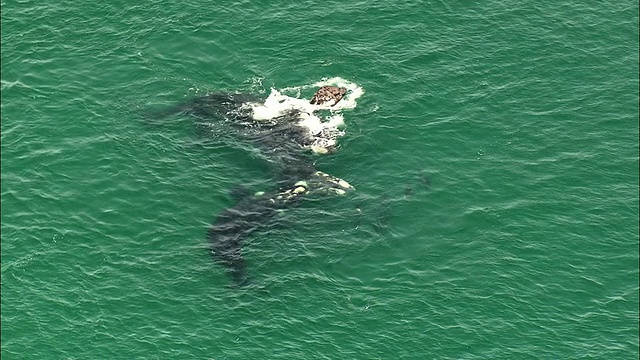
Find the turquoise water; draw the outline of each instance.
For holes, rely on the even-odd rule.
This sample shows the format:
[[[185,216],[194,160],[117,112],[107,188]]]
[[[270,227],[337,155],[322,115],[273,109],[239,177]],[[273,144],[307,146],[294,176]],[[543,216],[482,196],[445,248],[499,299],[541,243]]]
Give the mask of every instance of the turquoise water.
[[[639,350],[638,193],[638,4],[630,1],[612,3],[552,1],[522,2],[489,1],[475,4],[418,1],[396,2],[240,2],[222,5],[217,1],[148,2],[139,6],[120,1],[97,3],[67,0],[58,2],[2,1],[2,219],[2,357],[8,359],[247,359],[300,358],[318,359],[637,359]],[[253,234],[244,249],[253,284],[240,290],[229,286],[230,279],[206,251],[206,231],[217,214],[235,203],[228,191],[239,184],[255,190],[268,190],[274,180],[253,148],[225,137],[201,137],[188,116],[152,126],[140,120],[145,111],[215,91],[246,92],[267,95],[270,89],[309,85],[335,75],[355,83],[365,90],[355,109],[344,111],[345,135],[336,154],[317,157],[317,168],[349,181],[357,190],[349,195],[311,198],[282,215],[278,223]]]

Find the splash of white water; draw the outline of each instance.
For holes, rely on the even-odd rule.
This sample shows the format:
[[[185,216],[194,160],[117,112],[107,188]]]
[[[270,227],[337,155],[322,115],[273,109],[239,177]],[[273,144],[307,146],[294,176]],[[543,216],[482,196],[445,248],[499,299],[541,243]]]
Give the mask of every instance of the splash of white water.
[[[269,121],[294,111],[298,112],[299,120],[297,125],[307,129],[312,140],[314,144],[309,147],[316,153],[327,153],[329,148],[335,146],[337,139],[345,133],[340,129],[344,124],[344,119],[341,110],[355,108],[357,104],[356,100],[364,93],[363,89],[354,83],[339,77],[335,77],[311,84],[285,88],[279,90],[272,88],[268,98],[262,103],[251,103],[247,104],[252,110],[252,116],[255,121]],[[347,89],[345,97],[332,107],[329,103],[318,105],[311,104],[309,100],[283,94],[284,92],[300,94],[301,91],[310,88],[319,87],[328,85],[339,86]],[[328,115],[320,116],[316,114],[321,110],[328,110]]]

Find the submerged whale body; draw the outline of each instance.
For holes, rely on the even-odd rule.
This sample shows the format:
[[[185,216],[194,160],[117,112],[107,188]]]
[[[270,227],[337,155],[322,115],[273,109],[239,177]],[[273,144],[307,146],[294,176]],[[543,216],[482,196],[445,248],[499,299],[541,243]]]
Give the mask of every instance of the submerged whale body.
[[[310,108],[305,106],[279,107],[285,100],[298,104],[297,99],[286,98],[266,99],[247,94],[236,94],[214,93],[192,99],[167,112],[187,114],[195,118],[197,126],[206,131],[207,127],[224,125],[237,139],[254,144],[274,170],[277,188],[267,193],[261,192],[250,195],[246,194],[233,206],[219,213],[207,232],[211,254],[215,260],[226,268],[236,286],[247,284],[248,278],[246,261],[242,254],[243,243],[249,235],[267,225],[279,211],[295,207],[307,194],[342,194],[354,188],[345,181],[317,170],[310,152],[324,153],[335,151],[335,138],[341,134],[334,126],[323,123],[314,115],[314,111],[339,104],[347,92],[347,88],[334,86],[321,86],[308,104]],[[271,110],[278,110],[268,116],[261,115],[260,111]]]
[[[247,283],[248,279],[245,260],[241,253],[243,242],[251,233],[267,224],[280,210],[294,207],[299,204],[303,196],[310,193],[331,193],[342,194],[354,188],[345,181],[324,173],[317,171],[310,176],[308,181],[301,180],[288,187],[282,187],[275,191],[268,193],[259,192],[242,200],[231,208],[226,209],[219,213],[216,219],[207,232],[211,253],[214,259],[224,266],[233,279],[235,285],[243,285]]]

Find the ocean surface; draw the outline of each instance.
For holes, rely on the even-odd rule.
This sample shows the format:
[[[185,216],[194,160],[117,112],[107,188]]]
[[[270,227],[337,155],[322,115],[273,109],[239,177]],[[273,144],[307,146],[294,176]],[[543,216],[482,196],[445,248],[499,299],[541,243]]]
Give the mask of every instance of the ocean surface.
[[[3,0],[1,16],[1,345],[1,359],[638,359],[639,313],[638,6],[637,1],[323,1],[92,1],[64,0],[54,2]],[[232,189],[273,190],[275,179],[257,149],[219,130],[203,136],[189,116],[172,116],[169,121],[145,122],[152,110],[173,105],[213,92],[246,93],[266,97],[275,90],[305,87],[337,76],[364,90],[355,108],[342,110],[344,135],[335,154],[313,155],[317,168],[349,182],[356,190],[344,195],[309,197],[252,233],[242,248],[252,283],[238,288],[208,251],[207,230],[219,213],[235,204]]]

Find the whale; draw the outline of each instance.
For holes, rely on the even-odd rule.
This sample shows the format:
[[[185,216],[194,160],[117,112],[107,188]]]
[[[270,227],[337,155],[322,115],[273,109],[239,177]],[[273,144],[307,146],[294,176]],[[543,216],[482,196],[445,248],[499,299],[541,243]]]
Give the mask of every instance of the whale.
[[[304,196],[313,193],[333,193],[342,195],[354,188],[345,181],[317,170],[305,180],[300,180],[288,187],[285,186],[269,193],[259,192],[242,200],[232,207],[226,209],[219,213],[207,232],[211,254],[216,261],[225,267],[232,279],[235,286],[241,286],[248,283],[247,264],[242,252],[243,243],[250,234],[264,226],[283,209],[290,209],[298,205]]]
[[[305,197],[313,194],[328,195],[342,195],[354,190],[353,186],[343,179],[324,173],[315,167],[314,155],[337,152],[336,138],[343,134],[334,124],[323,122],[315,115],[317,111],[334,109],[347,95],[348,89],[340,86],[324,85],[318,89],[310,100],[285,98],[275,91],[267,98],[251,94],[216,92],[193,98],[167,109],[155,112],[155,118],[178,114],[187,115],[195,119],[195,125],[199,132],[206,134],[207,129],[222,127],[237,140],[248,143],[257,148],[274,173],[274,185],[270,191],[245,192],[234,205],[219,212],[215,217],[207,231],[208,249],[214,261],[223,267],[232,279],[232,284],[239,287],[248,284],[250,279],[243,251],[244,244],[252,234],[268,225],[279,212],[297,207]]]

